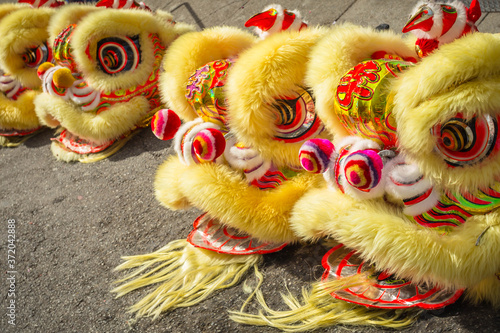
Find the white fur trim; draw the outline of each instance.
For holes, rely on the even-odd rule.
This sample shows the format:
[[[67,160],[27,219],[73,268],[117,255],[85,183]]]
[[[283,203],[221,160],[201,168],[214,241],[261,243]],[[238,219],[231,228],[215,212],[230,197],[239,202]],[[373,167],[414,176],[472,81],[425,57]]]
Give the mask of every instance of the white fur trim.
[[[352,154],[353,153],[360,150],[372,149],[377,150],[381,150],[381,148],[379,144],[372,140],[368,139],[362,139],[352,145],[349,150]]]
[[[3,74],[5,75],[0,76],[0,91],[4,92],[8,98],[10,98],[16,94],[22,86],[20,82],[13,77],[9,75]]]
[[[341,149],[346,147],[352,145],[362,139],[356,136],[347,136],[342,138],[333,144],[335,148],[338,153]]]
[[[406,215],[415,216],[426,212],[435,207],[439,200],[441,195],[441,191],[434,188],[430,181],[423,176],[417,165],[406,163],[403,156],[401,154],[389,162],[388,162],[383,170],[387,172],[385,188],[385,191],[394,197],[402,200],[411,198],[423,194],[432,188],[432,191],[428,197],[419,203],[405,207],[404,212]],[[406,185],[399,185],[403,183]]]
[[[194,120],[186,123],[182,125],[176,133],[174,137],[174,148],[181,162],[187,165],[199,163],[193,159],[192,152],[192,143],[196,135],[202,130],[210,128],[221,130],[219,126],[213,123],[208,122],[204,122],[200,117]],[[183,147],[180,145],[183,144]]]
[[[329,188],[339,189],[338,188],[336,181],[333,167],[329,167],[331,168],[327,168],[327,169],[323,174],[323,176]]]
[[[253,180],[258,179],[264,176],[267,171],[271,168],[271,162],[269,161],[261,160],[262,164],[257,168],[250,172],[245,172],[245,175],[247,182],[251,183]]]
[[[439,201],[441,194],[442,193],[434,188],[433,187],[431,194],[424,200],[414,205],[408,206],[407,205],[403,211],[405,215],[414,216],[422,214],[430,210],[434,207],[436,206]]]
[[[400,199],[406,199],[411,198],[426,192],[433,186],[428,179],[424,178],[417,166],[412,164],[398,164],[388,171],[388,178],[386,186],[387,192]]]
[[[250,182],[263,176],[271,167],[271,162],[264,160],[260,154],[255,150],[249,147],[247,148],[240,148],[236,147],[237,141],[235,137],[232,137],[227,140],[226,150],[224,152],[224,156],[231,167],[238,170],[244,170],[247,181]],[[248,172],[249,170],[253,171]]]
[[[66,90],[64,94],[65,95],[60,95],[55,92],[52,85],[54,72],[55,73],[58,69],[65,68],[61,66],[55,66],[46,70],[42,77],[42,88],[43,92],[48,93],[49,95],[61,98],[64,100],[68,100],[69,98],[67,95]]]
[[[348,136],[343,138],[337,143],[339,144],[335,144],[335,147],[338,147],[337,151],[339,152],[342,148],[344,148],[348,146],[352,146],[349,149],[350,152],[354,152],[360,150],[372,149],[381,150],[381,148],[379,144],[372,140],[368,139],[363,139],[359,137],[355,136]]]

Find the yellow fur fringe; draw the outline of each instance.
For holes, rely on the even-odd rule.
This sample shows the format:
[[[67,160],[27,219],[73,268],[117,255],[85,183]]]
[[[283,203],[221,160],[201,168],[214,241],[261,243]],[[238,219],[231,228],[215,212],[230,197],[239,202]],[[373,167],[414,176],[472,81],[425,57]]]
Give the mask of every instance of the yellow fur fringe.
[[[106,10],[102,7],[97,7],[89,5],[75,3],[73,4],[68,4],[62,7],[58,8],[56,13],[51,20],[48,27],[49,36],[48,45],[54,45],[54,41],[60,32],[65,29],[68,25],[78,23],[85,16],[96,11]]]
[[[2,20],[2,19],[16,10],[24,8],[27,8],[27,4],[13,3],[3,3],[5,4],[0,4],[0,20]]]
[[[467,289],[466,298],[474,304],[478,304],[485,301],[490,302],[496,309],[500,309],[500,268],[498,273],[483,280],[470,288]]]
[[[191,306],[202,301],[217,290],[231,287],[239,282],[249,269],[256,266],[261,260],[262,255],[249,255],[241,256],[222,254],[197,248],[191,245],[185,240],[177,240],[171,242],[156,252],[144,255],[124,257],[125,262],[115,269],[119,271],[133,269],[129,274],[116,282],[122,284],[111,291],[120,297],[130,292],[147,286],[158,285],[156,289],[130,308],[130,312],[136,313],[136,317],[152,316],[156,318],[163,312],[177,308]]]
[[[284,301],[291,310],[279,311],[271,309],[266,303],[261,290],[254,291],[257,300],[262,309],[256,314],[243,312],[246,302],[240,311],[230,311],[230,319],[240,323],[257,326],[271,326],[286,332],[301,332],[338,324],[351,325],[366,325],[381,326],[391,328],[402,328],[411,324],[416,320],[420,311],[415,309],[398,310],[378,309],[371,309],[336,299],[331,294],[332,292],[365,284],[367,280],[366,276],[361,274],[339,280],[312,283],[311,291],[303,287],[302,294],[302,302],[290,293],[281,295]]]

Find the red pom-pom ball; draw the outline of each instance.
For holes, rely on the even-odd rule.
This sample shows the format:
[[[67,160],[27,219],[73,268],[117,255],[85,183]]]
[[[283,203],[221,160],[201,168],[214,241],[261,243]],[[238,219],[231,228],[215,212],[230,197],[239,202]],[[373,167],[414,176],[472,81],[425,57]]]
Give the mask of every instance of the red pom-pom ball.
[[[200,161],[215,161],[224,151],[226,146],[226,142],[223,134],[219,130],[210,128],[199,131],[201,132],[197,133],[193,141],[193,147],[196,154]]]
[[[173,138],[181,125],[181,121],[178,115],[173,111],[169,109],[161,109],[154,115],[151,121],[151,128],[155,136],[162,140],[169,140]]]

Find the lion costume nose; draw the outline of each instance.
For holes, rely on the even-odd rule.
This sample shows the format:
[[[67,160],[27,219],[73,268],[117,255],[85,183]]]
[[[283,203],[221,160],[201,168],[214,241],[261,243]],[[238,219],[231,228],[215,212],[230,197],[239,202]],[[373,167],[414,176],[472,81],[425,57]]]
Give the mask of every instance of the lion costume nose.
[[[68,68],[60,68],[55,71],[55,72],[53,76],[53,81],[56,87],[61,88],[70,88],[73,84],[75,80],[71,72]]]
[[[54,73],[52,78],[55,86],[58,88],[66,89],[71,87],[76,80],[73,76],[70,69],[66,68],[58,68]],[[45,62],[38,67],[37,71],[37,75],[42,78],[46,71],[55,66],[53,63]]]

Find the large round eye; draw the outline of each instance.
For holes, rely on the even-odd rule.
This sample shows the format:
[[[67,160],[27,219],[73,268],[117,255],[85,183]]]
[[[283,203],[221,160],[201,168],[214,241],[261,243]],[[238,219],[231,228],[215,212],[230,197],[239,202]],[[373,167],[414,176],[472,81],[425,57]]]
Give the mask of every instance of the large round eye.
[[[310,93],[306,90],[302,88],[298,88],[294,96],[281,97],[275,101],[273,105],[277,118],[275,122],[277,132],[274,139],[291,143],[305,140],[320,132],[324,128],[320,121],[316,116],[314,102]]]
[[[98,66],[106,73],[110,75],[118,74],[123,71],[128,71],[136,69],[141,61],[141,52],[140,48],[139,35],[130,37],[128,36],[116,37],[118,36],[103,38],[97,44],[97,56]]]
[[[498,131],[497,124],[497,119],[489,115],[478,116],[471,119],[465,119],[460,113],[455,117],[450,119],[444,123],[434,126],[431,131],[437,138],[437,143],[436,150],[444,159],[450,167],[472,165],[480,162],[489,156],[495,146]]]
[[[32,47],[27,50],[22,56],[22,58],[26,65],[31,68],[38,68],[39,65],[45,62],[49,62],[52,60],[52,56],[50,48],[48,48],[46,42],[36,47]]]

